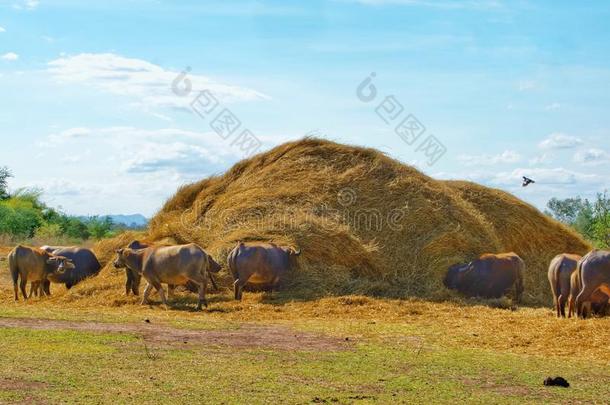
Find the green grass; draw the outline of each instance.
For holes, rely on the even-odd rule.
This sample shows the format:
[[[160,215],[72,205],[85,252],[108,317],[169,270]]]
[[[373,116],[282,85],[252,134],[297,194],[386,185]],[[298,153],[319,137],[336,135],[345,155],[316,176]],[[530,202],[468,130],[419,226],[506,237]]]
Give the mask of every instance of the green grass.
[[[568,402],[603,403],[608,400],[610,381],[607,358],[598,363],[571,358],[553,358],[438,345],[433,337],[437,331],[433,330],[420,332],[409,324],[375,325],[365,321],[342,321],[325,321],[318,324],[293,322],[298,329],[316,330],[336,334],[358,331],[358,335],[349,337],[354,343],[349,350],[319,351],[249,349],[213,345],[189,347],[185,349],[173,347],[145,347],[141,338],[135,335],[13,328],[0,329],[0,402],[29,401],[45,401],[51,403],[160,403],[308,403],[317,402],[340,403],[454,403],[466,401],[473,403],[557,403]],[[568,389],[543,387],[542,380],[549,375],[563,375],[573,386]]]

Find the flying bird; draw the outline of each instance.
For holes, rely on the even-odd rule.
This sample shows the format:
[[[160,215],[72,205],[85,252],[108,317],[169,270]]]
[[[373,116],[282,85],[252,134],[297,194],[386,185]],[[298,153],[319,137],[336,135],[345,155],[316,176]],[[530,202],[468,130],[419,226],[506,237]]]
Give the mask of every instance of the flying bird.
[[[523,181],[522,186],[525,187],[526,187],[531,184],[536,183],[535,181],[527,177],[523,176]]]

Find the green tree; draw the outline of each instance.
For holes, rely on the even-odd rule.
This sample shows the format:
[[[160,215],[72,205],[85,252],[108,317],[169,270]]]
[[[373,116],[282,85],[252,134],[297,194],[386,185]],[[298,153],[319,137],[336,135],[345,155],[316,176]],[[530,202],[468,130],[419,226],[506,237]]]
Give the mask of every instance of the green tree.
[[[588,240],[598,247],[603,248],[610,247],[610,199],[607,195],[607,192],[597,194],[596,200],[592,203],[586,199],[581,199],[580,197],[561,200],[553,197],[547,204],[547,214],[564,223],[572,227],[580,233]]]
[[[90,234],[93,238],[97,239],[101,239],[112,235],[113,227],[113,222],[110,217],[106,217],[100,218],[95,216],[90,218],[87,222],[87,227]]]
[[[12,173],[10,171],[7,167],[0,167],[0,200],[5,200],[9,198],[9,194],[7,189],[8,187],[8,179],[12,177]]]

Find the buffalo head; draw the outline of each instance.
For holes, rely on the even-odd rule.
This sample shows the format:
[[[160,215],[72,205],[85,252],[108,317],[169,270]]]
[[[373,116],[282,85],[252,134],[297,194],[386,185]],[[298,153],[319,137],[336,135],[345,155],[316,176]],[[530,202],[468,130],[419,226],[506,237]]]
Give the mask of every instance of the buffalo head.
[[[221,266],[211,257],[213,256],[208,255],[208,262],[209,264],[208,271],[212,273],[217,273],[221,270]]]
[[[449,267],[443,283],[448,289],[457,289],[461,283],[462,279],[464,275],[470,267],[471,262],[464,264],[455,264]]]
[[[76,268],[72,260],[62,256],[50,256],[47,260],[47,264],[51,266],[51,272],[56,273],[63,274],[67,270],[71,270]]]
[[[117,257],[113,263],[113,266],[117,269],[126,267],[126,265],[124,257],[125,249],[119,249],[114,252],[117,254]]]

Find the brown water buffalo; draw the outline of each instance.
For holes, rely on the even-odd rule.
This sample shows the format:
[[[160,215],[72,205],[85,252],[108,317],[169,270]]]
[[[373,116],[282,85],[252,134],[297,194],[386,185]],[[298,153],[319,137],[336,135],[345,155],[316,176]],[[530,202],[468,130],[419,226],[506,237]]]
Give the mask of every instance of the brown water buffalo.
[[[502,254],[484,254],[477,259],[467,264],[457,264],[450,267],[444,280],[444,285],[450,289],[454,289],[467,296],[473,297],[494,298],[498,298],[504,295],[514,286],[515,288],[515,299],[518,304],[521,300],[523,291],[523,274],[525,269],[525,265],[522,259],[516,253],[506,253]]]
[[[578,268],[579,277],[581,285],[581,289],[575,300],[575,306],[578,317],[583,318],[587,316],[586,311],[583,311],[585,302],[594,302],[598,300],[595,296],[597,291],[605,295],[605,302],[603,306],[603,312],[605,313],[608,302],[608,297],[610,297],[610,251],[594,250],[586,255],[579,263]]]
[[[163,304],[167,306],[167,302],[162,283],[174,285],[184,285],[190,280],[198,285],[199,299],[197,309],[201,311],[202,305],[208,305],[205,297],[207,285],[207,273],[211,271],[210,260],[206,252],[194,243],[189,245],[150,247],[141,249],[133,249],[127,248],[117,250],[117,257],[114,263],[115,268],[127,267],[134,269],[146,279],[147,283],[143,297],[142,304],[146,306],[152,287],[155,287],[161,297]]]
[[[125,285],[126,295],[128,295],[132,292],[135,296],[139,295],[139,288],[141,281],[141,275],[137,269],[132,269],[128,266],[125,267],[126,277],[126,283]],[[219,290],[212,273],[216,273],[221,270],[221,266],[215,261],[211,255],[207,255],[210,261],[210,266],[208,274],[211,282],[215,290]],[[134,240],[127,247],[127,248],[136,250],[143,249],[154,246],[153,244]],[[198,293],[199,289],[197,284],[189,280],[184,286],[189,292]],[[170,284],[168,286],[168,294],[171,298],[173,294],[175,286]]]
[[[70,259],[63,257],[54,255],[40,249],[27,247],[19,245],[12,250],[8,256],[9,267],[11,275],[13,281],[15,300],[18,300],[18,281],[24,299],[28,298],[26,291],[26,286],[28,281],[34,284],[33,289],[38,291],[40,284],[46,280],[48,276],[56,273],[60,274],[75,267]]]
[[[565,306],[570,295],[571,277],[575,271],[582,256],[573,254],[559,254],[551,261],[548,272],[548,278],[553,296],[553,300],[557,315],[557,317],[565,317]]]
[[[589,300],[582,303],[584,316],[590,313],[598,315],[602,315],[605,314],[608,306],[608,301],[610,297],[602,292],[599,289],[594,291],[589,298]],[[582,289],[582,284],[580,280],[580,273],[578,269],[572,273],[570,283],[570,293],[568,307],[569,308],[568,317],[572,317],[575,313],[575,302],[576,298]]]
[[[246,244],[239,242],[235,248],[228,254],[227,261],[229,268],[234,279],[234,291],[236,300],[241,300],[243,287],[248,283],[262,287],[271,288],[275,287],[286,273],[296,263],[296,257],[300,255],[300,250],[296,250],[288,247],[280,247],[271,243],[250,243]]]

